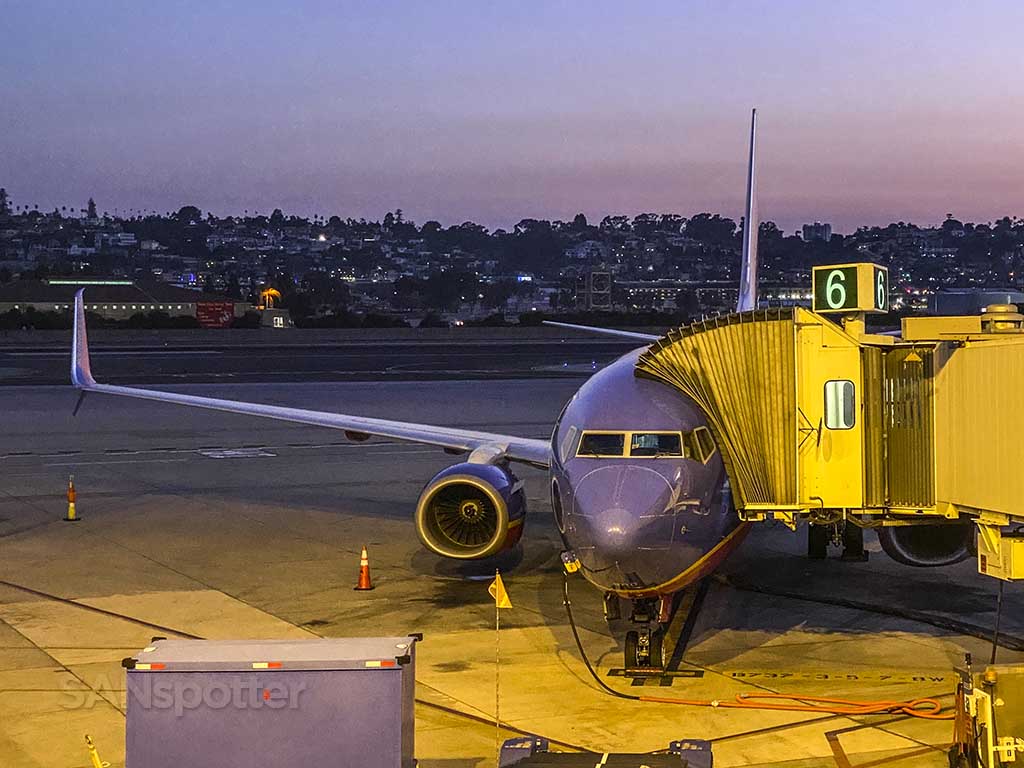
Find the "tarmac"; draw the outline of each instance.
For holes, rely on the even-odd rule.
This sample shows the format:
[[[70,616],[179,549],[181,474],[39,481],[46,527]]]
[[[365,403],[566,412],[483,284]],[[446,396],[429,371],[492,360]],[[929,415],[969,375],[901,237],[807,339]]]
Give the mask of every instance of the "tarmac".
[[[103,373],[105,383],[128,385],[223,383],[472,379],[578,376],[594,372],[602,363],[636,348],[637,342],[545,327],[475,327],[408,329],[220,329],[155,331],[89,328],[91,356]],[[0,333],[0,386],[59,384],[66,382],[70,331],[13,331]]]
[[[416,754],[423,768],[463,768],[495,764],[495,689],[500,687],[501,739],[527,732],[549,737],[558,749],[652,751],[684,738],[712,740],[716,766],[945,766],[952,723],[897,716],[841,716],[641,702],[612,697],[595,685],[577,651],[563,605],[559,537],[551,517],[544,472],[522,468],[531,507],[521,553],[504,576],[514,608],[502,612],[498,638],[484,569],[451,564],[421,549],[411,516],[422,485],[454,458],[431,448],[383,442],[349,443],[337,432],[92,394],[74,418],[75,392],[68,386],[0,387],[5,436],[0,447],[0,765],[10,768],[89,766],[83,735],[90,733],[104,761],[124,765],[124,672],[119,661],[147,645],[153,635],[247,638],[425,634],[418,651]],[[953,668],[970,651],[978,664],[988,659],[997,584],[976,574],[972,561],[947,569],[910,569],[887,560],[869,534],[867,563],[807,560],[805,534],[762,525],[710,583],[693,626],[674,628],[686,643],[676,656],[676,675],[634,683],[620,675],[622,629],[603,620],[600,594],[576,576],[570,582],[572,605],[586,651],[604,682],[621,693],[725,701],[740,693],[776,692],[866,700],[935,697],[952,704]],[[517,379],[189,385],[180,391],[543,437],[581,380],[534,377]],[[1004,643],[1024,649],[1024,600],[1011,584],[1005,593]],[[369,548],[374,591],[353,592],[363,544]],[[74,474],[81,522],[62,523],[68,474]],[[1023,661],[1021,652],[1000,648],[1000,663]]]

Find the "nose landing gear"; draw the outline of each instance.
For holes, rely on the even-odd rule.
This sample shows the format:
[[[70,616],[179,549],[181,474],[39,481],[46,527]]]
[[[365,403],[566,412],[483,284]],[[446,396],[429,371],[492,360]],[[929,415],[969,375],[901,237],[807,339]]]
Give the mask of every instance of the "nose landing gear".
[[[625,636],[624,649],[624,665],[625,669],[648,669],[665,670],[669,660],[666,653],[665,633],[662,622],[663,606],[664,600],[654,599],[639,599],[633,601],[630,620],[638,629],[628,631]],[[671,616],[665,616],[666,621]]]
[[[624,665],[627,670],[634,669],[654,669],[662,671],[666,669],[668,660],[665,653],[665,633],[660,626],[653,628],[649,625],[639,630],[631,630],[625,635]]]

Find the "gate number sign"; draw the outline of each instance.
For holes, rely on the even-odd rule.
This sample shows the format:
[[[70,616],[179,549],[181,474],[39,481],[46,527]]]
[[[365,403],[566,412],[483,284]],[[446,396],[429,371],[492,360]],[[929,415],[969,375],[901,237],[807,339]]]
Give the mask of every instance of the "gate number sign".
[[[820,313],[839,312],[864,312],[883,313],[889,311],[889,292],[888,271],[885,267],[868,263],[813,267],[813,310]]]

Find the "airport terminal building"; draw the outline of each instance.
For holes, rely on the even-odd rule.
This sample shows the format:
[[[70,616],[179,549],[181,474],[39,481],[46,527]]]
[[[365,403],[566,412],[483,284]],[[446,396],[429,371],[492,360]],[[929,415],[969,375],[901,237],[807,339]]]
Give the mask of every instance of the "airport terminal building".
[[[172,317],[196,317],[202,325],[209,327],[222,327],[254,308],[247,302],[203,293],[158,282],[145,282],[113,278],[72,277],[37,280],[18,280],[0,287],[0,314],[13,310],[24,311],[31,308],[39,312],[70,312],[76,291],[85,287],[85,305],[87,311],[112,320],[126,320],[139,313],[162,312]]]

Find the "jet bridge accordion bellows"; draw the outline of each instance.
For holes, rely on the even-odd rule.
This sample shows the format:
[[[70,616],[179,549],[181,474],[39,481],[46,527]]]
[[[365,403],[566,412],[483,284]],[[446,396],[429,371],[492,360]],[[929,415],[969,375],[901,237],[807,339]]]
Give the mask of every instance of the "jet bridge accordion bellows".
[[[793,436],[797,430],[795,346],[796,328],[794,309],[778,308],[718,316],[673,330],[644,353],[637,362],[637,373],[679,388],[703,410],[723,457],[737,507],[758,504],[791,505],[797,503],[797,470]]]

